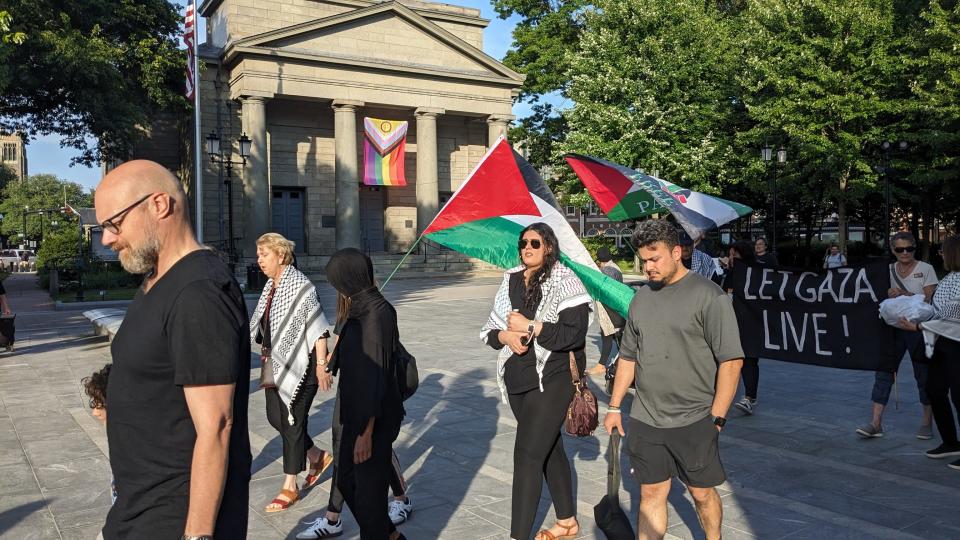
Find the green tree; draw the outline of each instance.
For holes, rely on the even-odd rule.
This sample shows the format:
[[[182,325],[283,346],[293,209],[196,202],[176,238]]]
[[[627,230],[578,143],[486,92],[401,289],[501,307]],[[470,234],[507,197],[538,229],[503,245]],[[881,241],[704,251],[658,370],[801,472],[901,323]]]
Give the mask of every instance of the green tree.
[[[0,229],[0,233],[10,238],[14,243],[23,231],[24,217],[26,209],[26,239],[40,239],[42,226],[44,235],[57,230],[51,227],[52,220],[58,220],[62,229],[76,223],[76,217],[62,215],[57,211],[44,216],[29,213],[41,210],[58,210],[64,206],[64,200],[75,208],[92,206],[92,194],[81,185],[61,179],[53,175],[41,174],[28,177],[22,182],[9,183],[3,190],[0,199],[0,212],[4,217]]]
[[[735,133],[746,117],[735,78],[742,51],[736,23],[729,14],[694,0],[608,0],[599,2],[596,9],[588,12],[579,52],[574,53],[568,73],[571,82],[567,92],[575,105],[565,113],[570,132],[560,146],[561,150],[591,154],[662,176],[684,186],[719,194],[721,187],[742,181],[742,157],[735,148]]]
[[[75,162],[91,165],[105,159],[123,157],[139,137],[138,126],[147,125],[153,114],[161,108],[186,107],[186,100],[182,97],[184,53],[178,49],[176,36],[180,19],[176,6],[165,0],[130,0],[122,2],[103,0],[73,0],[68,2],[45,0],[6,0],[4,10],[13,16],[0,21],[9,28],[1,34],[21,37],[21,45],[1,44],[0,50],[0,129],[35,135],[58,134],[64,144],[80,150]],[[91,146],[87,141],[90,136],[98,142]]]
[[[786,181],[814,178],[824,201],[837,213],[841,249],[846,247],[849,208],[878,185],[876,146],[888,130],[889,116],[895,112],[890,99],[900,81],[894,76],[899,57],[893,53],[895,15],[890,3],[880,0],[850,0],[843,2],[828,0],[810,0],[787,2],[776,0],[758,0],[750,3],[744,12],[746,51],[739,80],[744,89],[744,102],[753,125],[741,138],[755,143],[764,140],[787,145],[793,158]]]
[[[59,227],[44,236],[43,242],[37,253],[37,268],[48,268],[52,267],[71,268],[75,266],[79,251],[80,231],[71,221],[70,225]]]

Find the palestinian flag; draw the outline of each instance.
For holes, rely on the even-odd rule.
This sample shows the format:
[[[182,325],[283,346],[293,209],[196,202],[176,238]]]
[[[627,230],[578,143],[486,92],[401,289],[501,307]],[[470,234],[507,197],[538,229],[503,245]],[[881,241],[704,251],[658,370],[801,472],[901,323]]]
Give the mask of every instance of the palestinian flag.
[[[634,294],[633,289],[605,275],[598,270],[590,255],[565,218],[554,196],[535,169],[514,150],[502,136],[492,147],[473,171],[445,205],[424,232],[426,238],[459,252],[504,268],[511,268],[520,264],[517,243],[521,231],[528,225],[535,222],[544,222],[552,228],[558,239],[561,252],[560,258],[582,281],[593,298],[615,310],[626,317],[629,304]]]
[[[602,159],[569,153],[565,158],[602,210],[610,220],[617,221],[646,217],[656,213],[670,212],[692,238],[697,238],[705,232],[719,227],[731,221],[750,214],[753,209],[744,205],[683,188],[677,185]]]

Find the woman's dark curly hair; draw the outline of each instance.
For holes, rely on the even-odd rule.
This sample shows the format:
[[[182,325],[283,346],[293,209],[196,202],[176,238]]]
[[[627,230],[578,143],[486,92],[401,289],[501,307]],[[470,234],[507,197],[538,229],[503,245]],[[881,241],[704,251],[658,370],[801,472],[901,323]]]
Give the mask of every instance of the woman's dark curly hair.
[[[521,240],[526,232],[533,231],[540,235],[545,250],[543,265],[531,276],[524,293],[524,308],[534,311],[542,299],[542,294],[540,284],[548,279],[555,264],[559,259],[560,252],[558,239],[550,226],[544,223],[536,222],[523,229],[519,236]]]
[[[105,408],[106,404],[106,395],[108,378],[112,364],[106,364],[102,369],[83,379],[81,382],[89,399],[89,405],[91,409]]]
[[[734,243],[730,246],[740,257],[741,261],[746,264],[753,264],[756,260],[754,247],[753,243],[746,241],[739,241]]]

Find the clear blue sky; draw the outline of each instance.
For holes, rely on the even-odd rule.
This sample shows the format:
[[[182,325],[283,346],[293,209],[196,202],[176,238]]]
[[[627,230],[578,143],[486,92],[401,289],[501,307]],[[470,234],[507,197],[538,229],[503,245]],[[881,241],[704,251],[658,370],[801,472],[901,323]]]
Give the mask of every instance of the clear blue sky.
[[[46,136],[32,141],[27,148],[29,174],[51,173],[91,188],[95,186],[100,178],[100,167],[87,168],[79,166],[69,167],[70,159],[78,154],[72,148],[61,148],[58,136]],[[513,18],[506,20],[499,19],[490,4],[489,0],[448,0],[447,3],[476,8],[480,9],[483,17],[491,20],[484,34],[484,51],[495,58],[502,59],[512,42],[511,33],[518,19]],[[514,107],[514,114],[519,118],[525,116],[530,109],[522,103]],[[205,35],[205,26],[202,19],[200,36]]]

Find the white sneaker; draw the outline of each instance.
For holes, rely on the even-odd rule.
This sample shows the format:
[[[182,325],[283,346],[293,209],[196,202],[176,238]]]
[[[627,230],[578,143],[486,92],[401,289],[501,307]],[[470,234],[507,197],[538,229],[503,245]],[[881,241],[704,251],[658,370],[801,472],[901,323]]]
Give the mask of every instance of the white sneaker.
[[[398,525],[407,521],[412,513],[412,501],[408,496],[406,502],[400,500],[394,499],[389,502],[389,517],[394,525]]]
[[[745,414],[750,415],[754,414],[755,409],[757,405],[757,400],[751,400],[747,397],[744,397],[734,405]]]
[[[296,538],[303,540],[314,540],[324,538],[328,538],[340,536],[343,531],[342,520],[332,523],[327,520],[325,515],[313,521],[308,528],[297,534]]]

